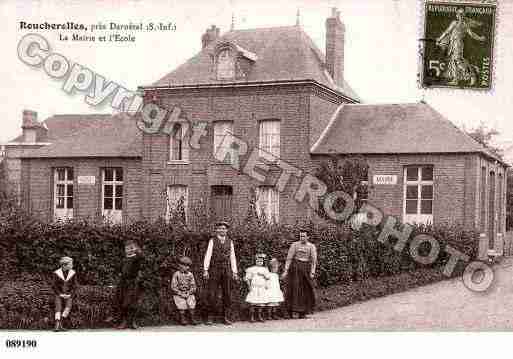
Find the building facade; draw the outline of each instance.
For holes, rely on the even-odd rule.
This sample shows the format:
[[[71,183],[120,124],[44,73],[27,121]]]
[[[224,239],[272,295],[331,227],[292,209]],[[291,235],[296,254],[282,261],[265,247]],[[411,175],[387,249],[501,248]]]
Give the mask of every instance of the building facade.
[[[188,221],[194,221],[195,209],[204,207],[214,219],[244,220],[254,199],[259,213],[271,221],[292,224],[316,217],[308,204],[309,196],[298,199],[297,192],[306,174],[313,174],[320,163],[335,155],[341,157],[363,156],[369,164],[367,200],[388,215],[394,215],[404,222],[456,224],[480,230],[492,239],[505,232],[506,164],[458,129],[426,103],[378,105],[364,104],[344,79],[344,27],[337,10],[326,21],[326,46],[324,55],[299,25],[284,27],[230,31],[222,35],[214,25],[201,38],[201,52],[155,83],[140,88],[146,100],[167,109],[180,108],[182,120],[171,122],[167,131],[147,133],[138,129],[134,120],[122,115],[56,115],[42,122],[23,120],[23,135],[6,145],[7,158],[17,163],[17,171],[11,171],[11,181],[17,189],[22,205],[33,214],[47,221],[63,218],[107,218],[115,222],[148,219],[168,218],[182,203]],[[259,148],[268,168],[255,170],[260,176],[249,176],[242,169],[251,157],[249,149],[240,159],[242,166],[234,166],[232,157],[218,159],[219,151],[229,153],[233,147],[225,148],[227,135],[236,137],[250,149]],[[193,125],[206,123],[205,132],[199,139],[199,146],[192,146]],[[284,172],[284,164],[302,173],[288,177],[287,186],[280,186],[280,177]],[[37,128],[34,135],[28,133],[32,127]]]

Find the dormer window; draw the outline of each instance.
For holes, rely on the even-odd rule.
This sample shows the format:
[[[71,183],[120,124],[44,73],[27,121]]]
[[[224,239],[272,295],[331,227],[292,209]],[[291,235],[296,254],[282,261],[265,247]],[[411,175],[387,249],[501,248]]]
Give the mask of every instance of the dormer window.
[[[235,59],[230,49],[223,49],[218,53],[217,60],[217,78],[220,80],[227,79],[231,79],[235,78]]]
[[[250,73],[252,64],[257,60],[257,55],[241,47],[234,43],[228,42],[221,42],[216,45],[211,54],[211,57],[213,61],[215,76],[216,80],[237,80],[245,78]]]

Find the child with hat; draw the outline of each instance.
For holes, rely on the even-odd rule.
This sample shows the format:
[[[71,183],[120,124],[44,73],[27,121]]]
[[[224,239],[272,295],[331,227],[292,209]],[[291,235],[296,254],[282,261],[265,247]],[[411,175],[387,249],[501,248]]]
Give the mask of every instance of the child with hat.
[[[77,286],[76,273],[73,269],[73,260],[69,257],[62,257],[60,260],[60,268],[59,268],[53,272],[53,283],[52,287],[55,295],[55,326],[54,331],[63,331],[66,329],[62,322],[66,321],[70,313],[72,305],[72,297]]]
[[[199,324],[195,316],[196,299],[194,294],[197,289],[193,273],[189,270],[192,263],[191,258],[184,256],[179,259],[179,270],[174,273],[171,283],[171,288],[174,294],[173,298],[180,315],[180,324],[187,325],[186,315],[186,311],[188,311],[190,315],[191,323],[195,325]]]
[[[268,302],[267,289],[267,282],[270,278],[270,274],[268,270],[264,265],[266,255],[260,253],[255,256],[255,265],[246,269],[245,280],[249,287],[249,292],[246,298],[246,302],[250,305],[249,313],[251,322],[255,322],[255,311],[257,314],[257,321],[265,321],[263,310]]]

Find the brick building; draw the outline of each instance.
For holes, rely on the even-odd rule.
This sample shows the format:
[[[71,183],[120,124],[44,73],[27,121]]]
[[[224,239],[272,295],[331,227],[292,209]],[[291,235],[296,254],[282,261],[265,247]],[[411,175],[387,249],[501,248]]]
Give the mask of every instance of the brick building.
[[[458,129],[426,103],[379,105],[363,104],[344,79],[344,26],[336,9],[326,21],[325,56],[299,26],[230,31],[222,35],[214,25],[201,38],[202,51],[154,84],[140,88],[147,100],[169,109],[178,107],[186,121],[173,123],[169,132],[148,133],[139,131],[133,120],[121,115],[57,115],[39,123],[31,111],[24,114],[23,135],[6,145],[7,158],[12,164],[11,181],[18,190],[22,203],[30,212],[46,220],[67,217],[107,217],[114,221],[164,218],[183,200],[189,222],[194,220],[193,209],[203,206],[216,218],[226,218],[233,221],[245,217],[254,194],[258,211],[281,223],[294,223],[313,216],[306,200],[298,202],[296,192],[302,178],[293,175],[283,190],[277,185],[284,163],[305,173],[312,173],[319,163],[331,155],[363,155],[370,164],[368,201],[390,215],[394,215],[406,222],[454,223],[477,229],[493,238],[505,230],[505,165],[491,153]],[[214,154],[224,146],[227,132],[243,140],[249,148],[259,148],[279,159],[270,163],[266,176],[261,180],[247,175],[226,161],[218,161]],[[199,148],[190,148],[191,125],[202,121],[207,122],[206,134],[200,138]],[[247,162],[249,155],[240,158]]]

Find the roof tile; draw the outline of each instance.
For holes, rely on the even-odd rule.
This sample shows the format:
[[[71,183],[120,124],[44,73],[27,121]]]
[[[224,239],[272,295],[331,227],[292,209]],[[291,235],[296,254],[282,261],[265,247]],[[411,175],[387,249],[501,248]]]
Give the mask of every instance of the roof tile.
[[[133,117],[123,114],[111,115],[97,114],[95,115],[56,115],[44,121],[49,128],[48,139],[51,144],[29,152],[23,157],[34,158],[82,157],[142,157],[142,137]]]
[[[228,82],[224,80],[218,80],[213,73],[212,53],[215,46],[221,42],[229,42],[255,54],[258,58],[245,78],[227,81],[239,83],[303,80],[312,80],[339,92],[359,102],[359,97],[346,82],[342,88],[336,86],[326,70],[324,62],[325,57],[307,34],[298,26],[288,26],[286,27],[278,27],[229,31],[203,49],[199,53],[153,84],[149,87],[218,84],[222,84]]]
[[[329,130],[325,131],[311,149],[311,154],[386,154],[409,153],[462,153],[479,152],[498,159],[495,155],[458,128],[430,106],[424,103],[413,103],[411,104],[379,104],[375,105],[359,104],[345,104],[339,109],[337,114],[329,125]]]

